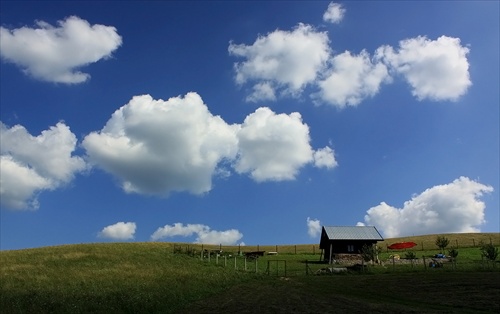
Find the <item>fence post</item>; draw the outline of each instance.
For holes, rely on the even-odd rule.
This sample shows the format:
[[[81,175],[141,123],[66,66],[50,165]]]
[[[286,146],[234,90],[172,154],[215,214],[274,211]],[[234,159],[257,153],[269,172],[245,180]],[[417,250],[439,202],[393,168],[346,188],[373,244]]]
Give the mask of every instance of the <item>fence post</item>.
[[[245,256],[244,263],[244,270],[247,271],[247,259]]]
[[[237,269],[237,259],[235,255],[234,260],[234,267],[236,271]]]

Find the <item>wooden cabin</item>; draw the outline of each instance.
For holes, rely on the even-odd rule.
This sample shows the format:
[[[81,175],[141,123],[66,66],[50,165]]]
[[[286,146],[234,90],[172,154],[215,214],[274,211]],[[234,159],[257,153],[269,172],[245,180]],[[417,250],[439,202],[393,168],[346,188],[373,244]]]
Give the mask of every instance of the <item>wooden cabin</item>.
[[[322,229],[320,243],[320,247],[323,251],[323,258],[325,262],[331,263],[337,254],[359,254],[364,245],[374,245],[379,241],[383,241],[383,238],[374,226],[323,226]]]

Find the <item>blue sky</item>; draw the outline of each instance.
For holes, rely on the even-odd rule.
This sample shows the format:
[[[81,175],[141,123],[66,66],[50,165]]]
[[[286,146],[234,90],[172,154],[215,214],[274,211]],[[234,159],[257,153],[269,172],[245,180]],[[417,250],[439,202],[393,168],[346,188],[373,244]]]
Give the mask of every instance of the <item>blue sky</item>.
[[[0,42],[1,160],[0,166],[1,220],[0,247],[4,250],[74,243],[121,241],[163,241],[259,245],[318,243],[321,225],[343,226],[374,225],[386,237],[455,232],[499,232],[499,3],[495,1],[427,2],[224,1],[218,2],[159,1],[97,2],[24,2],[2,1]]]

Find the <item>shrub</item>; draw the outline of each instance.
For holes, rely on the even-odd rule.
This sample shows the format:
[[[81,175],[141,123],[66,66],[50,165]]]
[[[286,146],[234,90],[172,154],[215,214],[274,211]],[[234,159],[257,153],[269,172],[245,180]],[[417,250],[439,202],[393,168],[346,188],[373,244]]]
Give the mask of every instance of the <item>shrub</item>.
[[[495,248],[493,244],[487,244],[481,243],[480,249],[481,251],[482,256],[491,261],[495,261],[497,259],[498,255],[498,248]]]
[[[409,251],[405,253],[405,258],[408,259],[412,259],[410,260],[416,259],[416,255],[413,251]]]
[[[362,249],[360,253],[364,261],[368,262],[369,261],[375,261],[377,260],[377,256],[379,252],[379,248],[377,246],[373,245],[365,245],[367,244],[363,245]]]
[[[454,248],[453,248],[448,251],[448,255],[454,259],[458,256],[458,251]]]

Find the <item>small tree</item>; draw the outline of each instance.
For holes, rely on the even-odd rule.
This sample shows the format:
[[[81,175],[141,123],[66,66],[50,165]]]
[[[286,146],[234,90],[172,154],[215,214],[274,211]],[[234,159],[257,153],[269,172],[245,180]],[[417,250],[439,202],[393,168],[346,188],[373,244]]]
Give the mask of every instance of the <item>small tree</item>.
[[[446,237],[442,236],[437,236],[435,243],[438,248],[442,251],[444,251],[447,246],[448,246],[449,242],[449,241]]]
[[[452,265],[455,269],[456,266],[456,258],[458,255],[458,251],[454,248],[453,248],[448,251],[449,256],[451,257]]]
[[[410,262],[413,269],[414,264],[414,260],[417,258],[416,255],[413,251],[407,251],[405,254],[405,258],[410,260]]]
[[[498,255],[498,248],[495,248],[493,244],[490,243],[488,244],[481,243],[480,247],[481,253],[481,255],[489,261],[493,262],[497,259]]]

